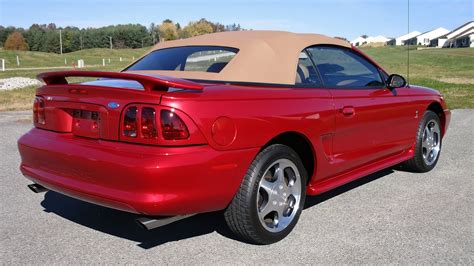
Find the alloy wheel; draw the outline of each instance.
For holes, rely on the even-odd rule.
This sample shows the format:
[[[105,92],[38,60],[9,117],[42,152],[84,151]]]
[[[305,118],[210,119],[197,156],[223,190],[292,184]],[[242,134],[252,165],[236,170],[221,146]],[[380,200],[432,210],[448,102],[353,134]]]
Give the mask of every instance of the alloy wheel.
[[[423,132],[422,143],[422,151],[423,159],[426,165],[432,165],[436,160],[439,154],[440,148],[440,143],[441,137],[440,132],[440,128],[438,124],[435,120],[430,120],[426,125]]]
[[[287,159],[279,159],[272,163],[265,171],[259,183],[257,202],[257,210],[260,222],[267,231],[274,232],[279,232],[285,229],[293,220],[300,206],[302,187],[300,174],[295,164]]]

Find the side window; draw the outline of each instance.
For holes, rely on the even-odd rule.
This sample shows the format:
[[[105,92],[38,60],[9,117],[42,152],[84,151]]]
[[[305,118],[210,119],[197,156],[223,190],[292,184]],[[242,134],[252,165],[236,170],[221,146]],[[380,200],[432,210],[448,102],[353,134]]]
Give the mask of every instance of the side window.
[[[379,72],[377,68],[365,59],[348,49],[333,47],[316,47],[307,48],[308,53],[311,57],[316,65],[321,76],[326,87],[379,87],[384,85]]]
[[[322,86],[322,83],[316,70],[313,64],[307,54],[304,51],[300,53],[297,67],[295,84],[298,85],[307,85]]]
[[[387,81],[389,76],[384,72],[382,71],[380,71],[381,77],[382,75],[382,79],[385,83]]]

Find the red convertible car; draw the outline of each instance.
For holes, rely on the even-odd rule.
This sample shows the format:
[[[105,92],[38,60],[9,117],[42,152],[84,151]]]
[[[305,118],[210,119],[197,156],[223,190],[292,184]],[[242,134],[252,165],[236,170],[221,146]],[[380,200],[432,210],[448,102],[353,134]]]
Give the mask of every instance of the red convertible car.
[[[141,215],[137,222],[150,229],[199,213],[223,210],[229,228],[242,239],[253,243],[268,244],[281,240],[293,229],[299,218],[307,195],[316,195],[385,168],[404,163],[407,169],[418,172],[427,172],[434,168],[439,158],[443,138],[450,120],[450,113],[441,94],[429,88],[407,85],[404,78],[398,75],[389,75],[382,67],[345,41],[320,35],[265,31],[245,31],[219,33],[157,44],[151,51],[119,73],[86,71],[71,71],[44,73],[37,76],[46,83],[37,90],[33,110],[35,127],[19,139],[18,146],[22,158],[21,172],[34,183],[29,186],[35,192],[51,190],[100,205]],[[68,77],[90,77],[98,79],[80,83],[68,83]]]

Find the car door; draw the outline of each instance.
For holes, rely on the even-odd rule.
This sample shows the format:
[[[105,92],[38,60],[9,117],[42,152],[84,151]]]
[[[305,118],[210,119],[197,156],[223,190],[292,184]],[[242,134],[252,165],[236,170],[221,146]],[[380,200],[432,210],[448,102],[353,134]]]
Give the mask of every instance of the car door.
[[[408,88],[390,89],[385,85],[384,76],[380,70],[360,54],[351,49],[334,46],[315,46],[306,49],[316,67],[325,86],[330,92],[333,97],[335,111],[335,133],[333,142],[331,162],[332,166],[332,174],[336,175],[359,167],[365,164],[399,153],[411,147],[414,134],[412,124],[416,114],[410,104]]]

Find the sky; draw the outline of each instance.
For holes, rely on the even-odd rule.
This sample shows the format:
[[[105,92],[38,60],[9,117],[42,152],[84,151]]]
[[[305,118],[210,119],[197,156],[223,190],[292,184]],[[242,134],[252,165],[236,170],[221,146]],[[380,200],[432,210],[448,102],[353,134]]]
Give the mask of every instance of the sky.
[[[424,32],[439,27],[443,27],[451,30],[473,19],[474,7],[474,0],[334,0],[285,0],[252,0],[203,0],[199,1],[183,0],[83,0],[77,1],[41,0],[0,0],[0,25],[28,28],[33,23],[43,24],[54,23],[59,26],[98,27],[119,24],[138,23],[148,27],[152,22],[157,24],[168,18],[184,26],[190,21],[195,21],[203,18],[224,24],[240,23],[243,28],[258,30],[281,30],[305,33],[317,33],[344,37],[350,40],[364,34],[371,36],[382,35],[389,37],[397,37],[406,33],[408,29],[408,1],[410,1],[410,30]]]

